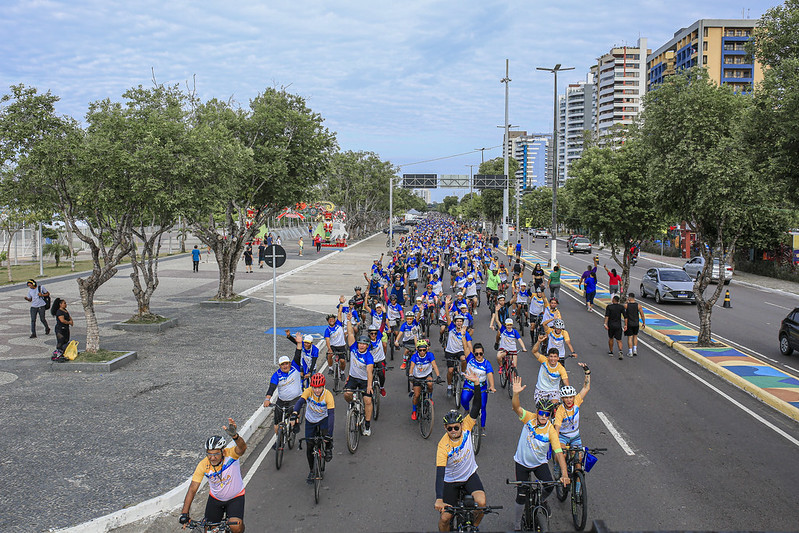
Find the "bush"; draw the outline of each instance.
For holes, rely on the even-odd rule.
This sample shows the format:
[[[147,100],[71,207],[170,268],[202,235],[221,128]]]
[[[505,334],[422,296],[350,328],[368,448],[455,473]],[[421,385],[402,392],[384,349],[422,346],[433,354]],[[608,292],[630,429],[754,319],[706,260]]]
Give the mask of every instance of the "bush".
[[[661,245],[652,241],[643,241],[640,246],[641,251],[653,254],[661,255]],[[681,257],[682,250],[680,248],[668,246],[663,246],[662,252],[664,256],[673,257]]]
[[[741,271],[763,276],[795,282],[799,282],[799,273],[795,265],[789,264],[781,264],[774,261],[761,261],[751,262],[747,260],[739,260],[735,261],[735,269]]]

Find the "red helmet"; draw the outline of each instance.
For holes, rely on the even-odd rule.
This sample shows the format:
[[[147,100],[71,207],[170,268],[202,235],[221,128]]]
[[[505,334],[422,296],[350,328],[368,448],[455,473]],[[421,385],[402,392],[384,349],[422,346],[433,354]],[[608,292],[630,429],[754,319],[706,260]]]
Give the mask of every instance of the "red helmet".
[[[310,381],[310,387],[325,387],[325,376],[320,373],[316,373],[311,376]]]

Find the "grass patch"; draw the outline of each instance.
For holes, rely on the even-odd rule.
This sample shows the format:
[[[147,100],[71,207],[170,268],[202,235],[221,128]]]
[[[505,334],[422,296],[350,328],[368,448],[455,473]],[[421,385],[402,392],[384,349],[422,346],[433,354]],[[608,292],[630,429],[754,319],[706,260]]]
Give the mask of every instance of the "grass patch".
[[[117,358],[128,352],[112,351],[101,349],[94,353],[84,351],[79,353],[74,362],[84,362],[91,363],[108,362]]]
[[[246,298],[245,297],[240,295],[236,295],[231,298],[224,299],[222,298],[217,298],[215,297],[211,299],[211,301],[230,302],[237,302],[242,300]]]
[[[168,318],[159,315],[151,314],[139,316],[137,315],[123,322],[129,324],[156,324],[164,322],[168,320]]]

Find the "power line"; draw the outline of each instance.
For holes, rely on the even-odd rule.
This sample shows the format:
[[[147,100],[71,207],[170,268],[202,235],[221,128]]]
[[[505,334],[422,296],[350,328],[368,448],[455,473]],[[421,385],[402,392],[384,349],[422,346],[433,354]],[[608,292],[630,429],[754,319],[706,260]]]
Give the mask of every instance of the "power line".
[[[503,145],[499,145],[487,148],[477,149],[467,152],[426,160],[415,162],[400,165],[396,165],[400,168],[408,166],[414,165],[431,162],[468,155],[478,151],[485,150],[492,150],[500,147]]]

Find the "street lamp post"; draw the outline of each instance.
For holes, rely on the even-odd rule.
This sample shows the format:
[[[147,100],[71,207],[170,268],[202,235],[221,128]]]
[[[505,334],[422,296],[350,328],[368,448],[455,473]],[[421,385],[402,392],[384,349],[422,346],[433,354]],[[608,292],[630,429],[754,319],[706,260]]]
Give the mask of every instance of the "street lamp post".
[[[558,154],[558,119],[557,92],[557,76],[559,71],[573,70],[575,67],[562,67],[561,64],[556,64],[553,68],[537,67],[536,70],[552,72],[554,76],[553,113],[553,145],[552,188],[553,192],[552,209],[551,246],[551,251],[549,267],[553,268],[556,263],[556,256],[557,200],[558,178],[558,162],[557,158]]]
[[[506,75],[500,82],[505,84],[504,135],[503,147],[504,161],[504,173],[507,179],[509,171],[509,152],[508,148],[509,128],[508,106],[509,90],[509,83],[511,80],[509,77],[509,60],[506,58]],[[503,243],[506,247],[508,240],[508,226],[507,222],[509,209],[508,203],[509,197],[507,181],[503,192],[503,218],[502,222],[503,234]]]
[[[470,192],[470,200],[473,194],[473,169],[474,165],[479,167],[479,165],[474,164],[472,165],[464,165],[470,168],[470,174],[469,178],[470,178],[469,184]]]

